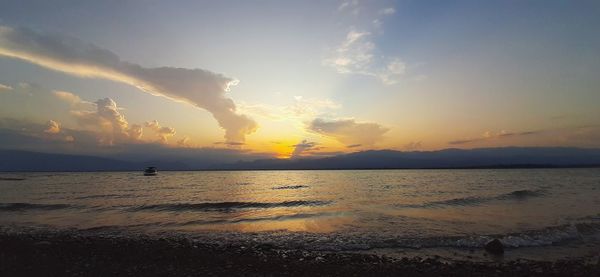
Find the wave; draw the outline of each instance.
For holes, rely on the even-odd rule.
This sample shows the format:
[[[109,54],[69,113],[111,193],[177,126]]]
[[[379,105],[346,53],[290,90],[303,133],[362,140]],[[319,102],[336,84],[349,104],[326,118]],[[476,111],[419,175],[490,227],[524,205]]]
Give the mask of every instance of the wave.
[[[447,247],[462,248],[482,248],[487,243],[493,239],[499,239],[506,248],[536,247],[556,245],[570,241],[580,240],[584,236],[597,236],[600,232],[600,224],[596,223],[583,223],[549,227],[537,230],[528,231],[517,233],[493,235],[478,235],[459,237],[441,237],[419,238],[413,238],[381,239],[375,238],[370,241],[360,242],[353,239],[342,245],[343,250],[364,250],[384,248],[410,248],[414,249]]]
[[[446,206],[469,206],[480,205],[489,202],[493,201],[512,200],[524,200],[535,197],[543,196],[544,194],[542,190],[516,190],[509,193],[502,194],[494,196],[484,197],[472,196],[468,197],[456,198],[445,200],[428,202],[420,204],[401,204],[395,206],[405,208],[442,208]]]
[[[264,209],[284,207],[313,206],[321,206],[330,204],[330,201],[304,201],[298,200],[296,201],[272,202],[218,202],[196,203],[185,203],[165,204],[143,205],[132,208],[133,211],[153,210],[166,211],[200,211],[223,210],[250,209]]]
[[[308,188],[308,186],[304,185],[293,185],[289,186],[284,186],[274,187],[271,189],[276,190],[290,190],[297,189]]]
[[[39,210],[55,210],[73,208],[74,206],[66,204],[45,204],[23,203],[0,203],[0,211],[16,211]]]
[[[421,247],[447,247],[478,248],[482,247],[488,242],[493,239],[499,239],[505,247],[512,248],[527,247],[546,246],[559,244],[568,241],[577,240],[587,236],[595,236],[600,233],[600,223],[581,223],[547,227],[535,230],[531,230],[517,233],[494,235],[468,236],[464,237],[435,238],[422,244]]]
[[[305,250],[328,251],[364,251],[380,249],[431,249],[438,248],[473,249],[482,249],[490,240],[499,239],[506,248],[544,247],[569,243],[587,243],[588,238],[597,238],[600,234],[600,223],[582,223],[548,227],[519,233],[487,235],[454,236],[440,237],[403,237],[399,235],[387,233],[370,234],[356,234],[341,232],[330,233],[284,232],[239,233],[235,232],[227,233],[210,233],[204,234],[203,240],[208,241],[233,243],[237,241],[246,242],[250,241],[260,244],[269,244],[275,247],[284,249],[289,248]],[[191,221],[189,224],[198,224]]]
[[[21,181],[25,180],[25,178],[17,177],[0,177],[0,181]]]
[[[173,224],[178,226],[199,225],[222,224],[231,224],[251,222],[270,221],[281,221],[299,219],[304,219],[320,217],[328,216],[332,216],[334,213],[300,213],[296,214],[282,215],[266,217],[246,218],[229,219],[209,220],[196,220]]]
[[[129,198],[137,196],[133,194],[103,194],[101,195],[91,195],[78,197],[74,198],[80,200],[87,199],[106,198]]]

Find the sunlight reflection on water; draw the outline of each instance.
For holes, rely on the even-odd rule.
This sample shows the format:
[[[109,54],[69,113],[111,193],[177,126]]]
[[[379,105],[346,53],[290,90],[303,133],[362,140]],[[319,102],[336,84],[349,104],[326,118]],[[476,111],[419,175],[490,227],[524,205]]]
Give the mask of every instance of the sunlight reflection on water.
[[[388,238],[422,238],[517,233],[576,223],[583,220],[597,220],[600,209],[600,169],[507,169],[501,170],[388,170],[356,171],[271,171],[161,172],[158,176],[146,177],[139,172],[73,173],[3,173],[8,176],[20,176],[26,180],[5,180],[0,182],[0,225],[42,225],[60,228],[76,228],[80,229],[116,227],[146,232],[258,232],[273,231],[341,234],[360,237],[379,236],[383,242]]]

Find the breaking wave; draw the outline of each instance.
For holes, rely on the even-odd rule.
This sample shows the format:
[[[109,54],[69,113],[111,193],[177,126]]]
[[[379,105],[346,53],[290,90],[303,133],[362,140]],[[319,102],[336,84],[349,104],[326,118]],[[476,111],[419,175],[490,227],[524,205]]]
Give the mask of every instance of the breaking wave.
[[[586,239],[600,236],[600,223],[581,223],[549,227],[517,233],[488,235],[453,236],[443,237],[405,237],[382,233],[378,234],[371,234],[353,235],[346,233],[313,233],[297,232],[288,233],[266,232],[249,234],[231,233],[209,233],[199,236],[208,241],[225,241],[230,244],[239,241],[273,245],[278,248],[288,248],[323,251],[365,251],[379,249],[403,249],[453,248],[464,249],[483,248],[485,244],[494,239],[499,239],[506,248],[539,247],[558,245],[570,242],[585,241]]]

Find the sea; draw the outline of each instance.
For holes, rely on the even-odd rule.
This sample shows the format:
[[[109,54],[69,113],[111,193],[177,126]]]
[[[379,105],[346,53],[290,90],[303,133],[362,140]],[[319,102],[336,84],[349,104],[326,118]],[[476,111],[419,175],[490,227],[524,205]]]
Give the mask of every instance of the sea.
[[[452,259],[519,259],[552,260],[597,254],[600,248],[600,168],[583,169],[478,169],[456,170],[383,170],[205,171],[161,172],[156,176],[143,176],[142,172],[0,173],[0,229],[5,231],[46,230],[115,236],[164,236],[183,237],[207,243],[228,244],[265,244],[275,248],[313,251],[356,252],[395,256],[438,255]],[[490,256],[481,248],[495,237],[507,248],[503,257]]]

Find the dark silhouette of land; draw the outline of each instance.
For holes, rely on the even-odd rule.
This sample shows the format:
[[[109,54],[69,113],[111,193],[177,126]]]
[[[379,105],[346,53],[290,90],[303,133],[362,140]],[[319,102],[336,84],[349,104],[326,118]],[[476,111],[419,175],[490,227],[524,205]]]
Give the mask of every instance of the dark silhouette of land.
[[[181,159],[176,156],[167,158],[161,157],[142,161],[122,160],[117,158],[45,153],[13,150],[0,150],[0,171],[137,171],[149,166],[156,166],[160,171],[167,170],[312,170],[335,169],[448,169],[471,168],[550,168],[573,167],[600,167],[600,149],[593,149],[558,147],[507,147],[503,148],[485,148],[465,150],[459,149],[448,149],[436,151],[420,151],[406,152],[390,150],[379,150],[365,151],[323,158],[271,159],[262,159],[251,161],[241,161],[234,163],[207,162],[204,157],[198,157],[201,163],[187,157]]]

